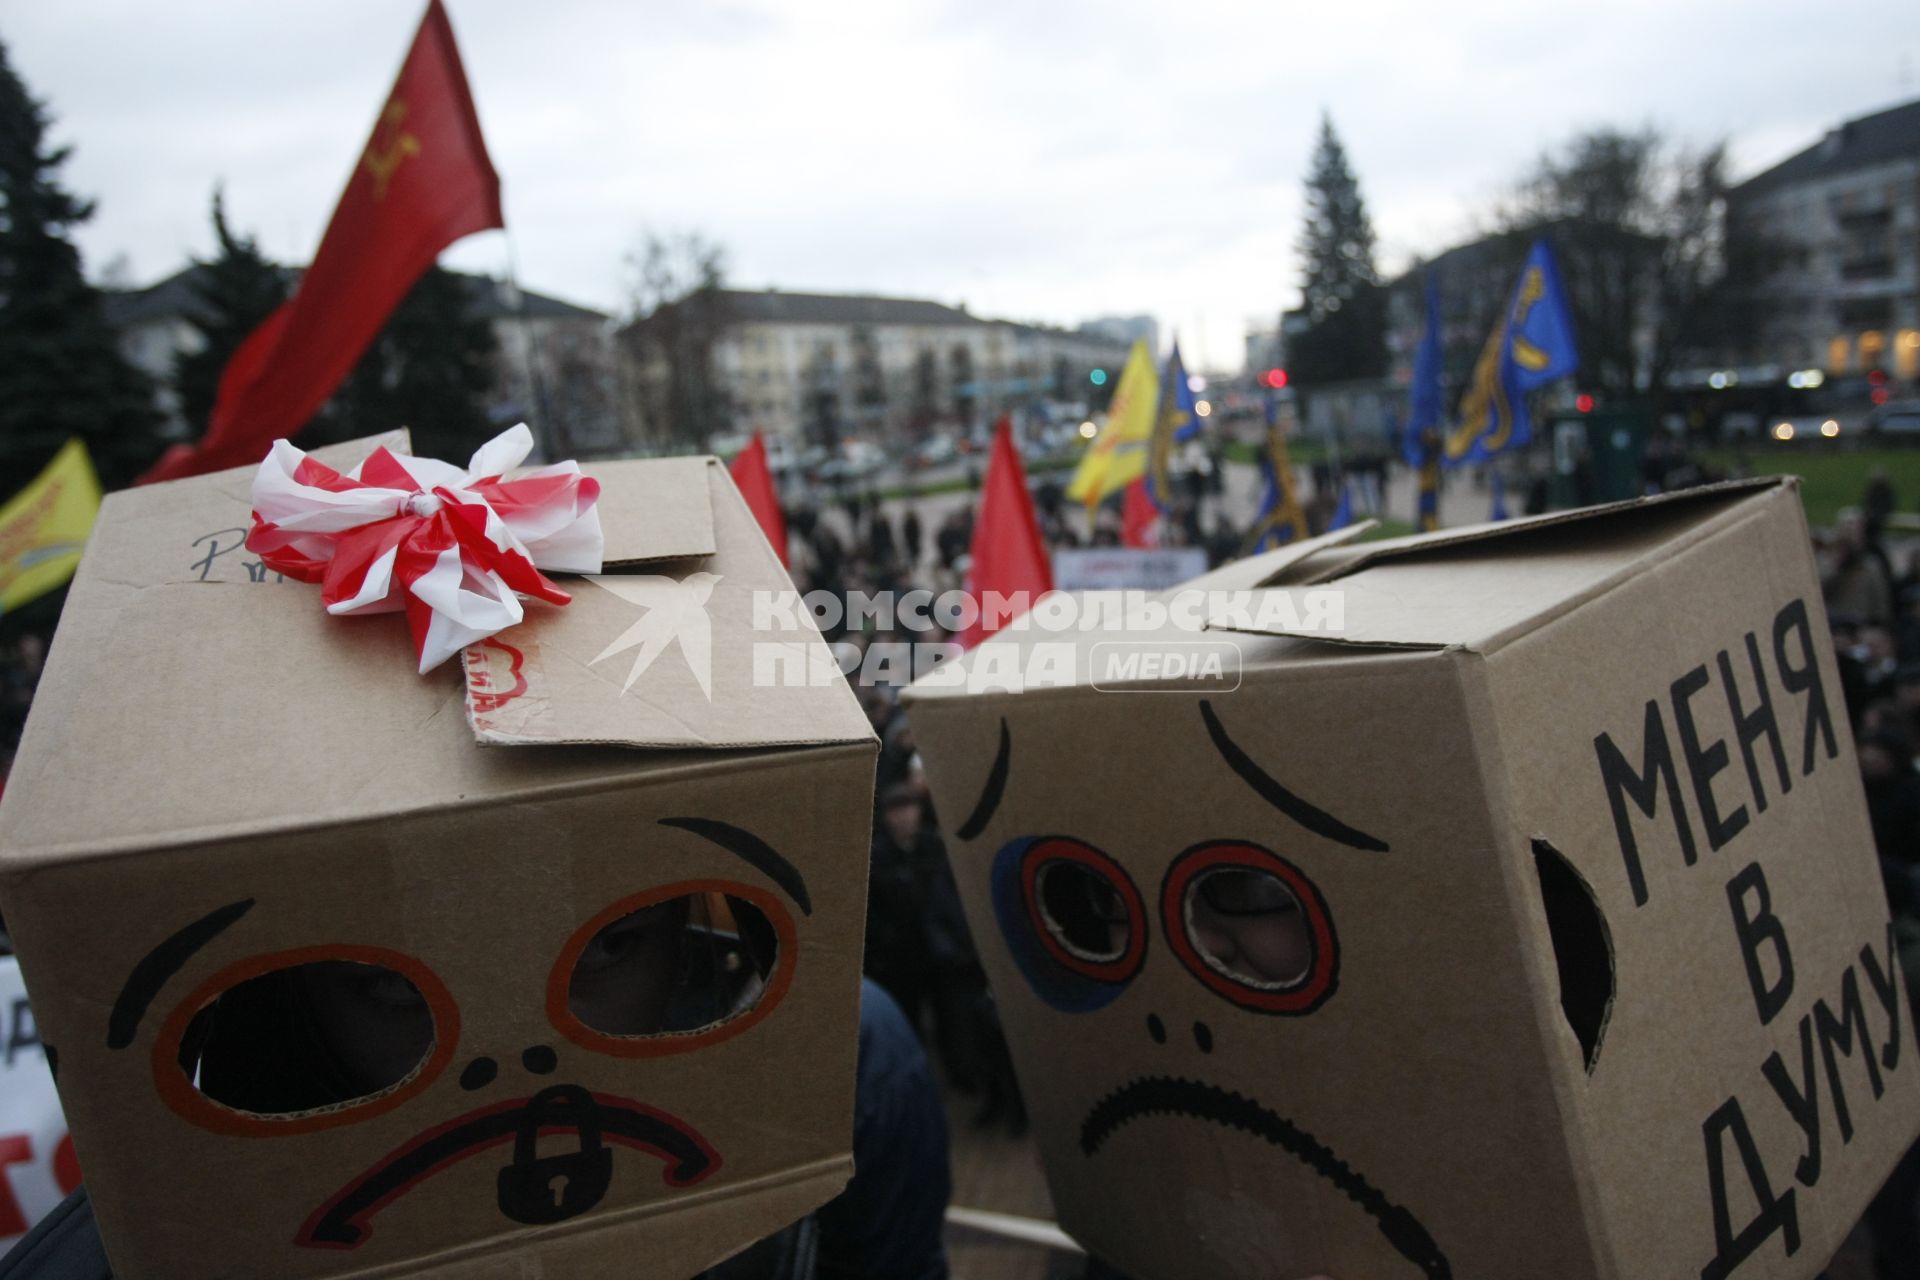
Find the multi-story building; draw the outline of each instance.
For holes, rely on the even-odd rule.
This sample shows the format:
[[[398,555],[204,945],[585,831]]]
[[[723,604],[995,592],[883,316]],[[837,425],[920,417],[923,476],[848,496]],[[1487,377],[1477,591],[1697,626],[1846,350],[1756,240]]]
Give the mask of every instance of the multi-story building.
[[[1090,333],[978,317],[962,308],[915,299],[728,289],[714,299],[717,320],[711,360],[722,406],[714,429],[747,430],[829,444],[852,438],[898,443],[922,439],[938,430],[971,430],[1005,410],[1039,401],[1084,399],[1096,367],[1115,375],[1128,352],[1128,341]],[[679,434],[668,424],[647,423],[647,435],[663,439]],[[643,360],[642,378],[666,376],[658,360]]]
[[[595,457],[626,452],[630,446],[620,411],[612,320],[606,314],[481,276],[457,275],[468,291],[470,313],[489,322],[497,342],[493,388],[489,396],[489,415],[504,425],[524,419],[532,423],[547,452],[555,456]],[[197,351],[206,343],[198,322],[201,267],[194,264],[144,289],[105,291],[105,314],[118,333],[122,353],[155,380],[158,404],[177,440],[189,434],[171,385],[176,359],[183,353]],[[290,285],[299,273],[287,270]]]
[[[1908,381],[1920,377],[1920,99],[1842,124],[1811,146],[1732,189],[1728,200],[1729,235],[1745,239],[1762,271],[1753,289],[1755,327],[1746,357],[1793,368],[1820,368],[1832,375],[1885,371]]]

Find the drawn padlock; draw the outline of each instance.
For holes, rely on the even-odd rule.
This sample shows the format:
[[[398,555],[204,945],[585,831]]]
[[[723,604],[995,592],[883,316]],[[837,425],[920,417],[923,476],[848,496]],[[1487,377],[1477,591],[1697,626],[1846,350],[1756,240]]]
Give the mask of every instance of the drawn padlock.
[[[577,1085],[562,1084],[550,1087],[533,1097],[523,1109],[515,1135],[513,1161],[498,1172],[497,1197],[500,1210],[513,1221],[533,1226],[563,1221],[596,1207],[610,1186],[613,1152],[602,1144],[596,1105],[589,1091]],[[576,1130],[579,1150],[545,1157],[537,1155],[537,1142],[542,1126]]]

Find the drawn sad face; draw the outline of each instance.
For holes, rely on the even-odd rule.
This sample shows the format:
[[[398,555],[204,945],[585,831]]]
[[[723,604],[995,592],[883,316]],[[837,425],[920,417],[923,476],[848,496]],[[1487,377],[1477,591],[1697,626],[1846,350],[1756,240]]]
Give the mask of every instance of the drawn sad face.
[[[442,978],[430,953],[362,943],[321,943],[261,952],[212,967],[202,953],[232,954],[272,909],[252,898],[227,903],[175,931],[134,965],[110,1013],[108,1048],[130,1053],[145,1024],[158,1023],[149,1058],[153,1084],[168,1109],[209,1135],[312,1147],[311,1162],[328,1167],[277,1237],[313,1249],[357,1250],[372,1237],[381,1214],[424,1188],[457,1183],[493,1228],[561,1223],[608,1203],[624,1203],[703,1183],[720,1171],[727,1156],[707,1134],[711,1117],[679,1113],[669,1085],[677,1060],[743,1037],[775,1011],[792,984],[798,954],[796,918],[813,911],[806,884],[797,868],[751,831],[707,817],[661,818],[678,844],[677,865],[718,871],[634,889],[631,860],[576,859],[574,883],[620,877],[628,891],[581,919],[549,902],[533,973],[492,984],[472,976],[528,970],[520,938],[481,935],[449,968],[467,976],[464,991]],[[479,1165],[491,1179],[448,1175]]]
[[[1068,831],[1020,835],[997,848],[989,869],[992,914],[1020,977],[1033,996],[1071,1024],[1047,1035],[1055,1049],[1079,1042],[1073,1024],[1096,1018],[1106,1053],[1061,1072],[1049,1053],[1037,1054],[1052,1108],[1064,1091],[1083,1169],[1069,1176],[1099,1188],[1092,1197],[1104,1203],[1129,1179],[1162,1197],[1156,1223],[1190,1191],[1185,1177],[1142,1170],[1137,1159],[1107,1157],[1116,1135],[1148,1124],[1170,1170],[1217,1168],[1224,1137],[1207,1137],[1188,1147],[1186,1122],[1201,1121],[1208,1132],[1236,1131],[1303,1166],[1371,1218],[1391,1248],[1429,1278],[1450,1276],[1450,1265],[1424,1225],[1334,1149],[1338,1136],[1313,1133],[1267,1092],[1287,1083],[1260,1065],[1257,1049],[1285,1031],[1279,1020],[1308,1018],[1338,996],[1342,949],[1333,908],[1308,869],[1318,857],[1384,855],[1389,846],[1290,791],[1236,744],[1209,701],[1198,702],[1197,725],[1224,767],[1179,798],[1171,822],[1198,835],[1243,806],[1207,803],[1225,788],[1247,788],[1282,818],[1218,834],[1157,849],[1158,835],[1129,834],[1124,848],[1104,849]],[[1013,737],[1003,720],[997,757],[971,815],[954,833],[963,841],[979,838],[1007,795]],[[1187,1222],[1194,1236],[1233,1234],[1216,1223]],[[1114,1031],[1115,1006],[1131,991],[1125,1029]],[[1234,1176],[1229,1183],[1257,1189],[1259,1181]],[[1169,821],[1157,814],[1144,822],[1161,831]],[[1141,868],[1158,874],[1158,883],[1140,881]],[[1022,1065],[1031,1068],[1037,1055],[1029,1044]],[[1266,1275],[1275,1258],[1251,1263]]]

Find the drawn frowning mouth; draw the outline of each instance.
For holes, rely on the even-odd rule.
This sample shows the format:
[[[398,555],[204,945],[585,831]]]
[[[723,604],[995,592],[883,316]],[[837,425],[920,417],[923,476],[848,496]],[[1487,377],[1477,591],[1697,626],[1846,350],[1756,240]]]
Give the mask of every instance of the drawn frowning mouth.
[[[673,1188],[695,1185],[719,1170],[722,1158],[696,1129],[671,1114],[619,1096],[591,1093],[582,1086],[559,1083],[529,1098],[508,1100],[466,1113],[420,1134],[344,1185],[301,1226],[294,1243],[308,1247],[353,1249],[372,1235],[371,1219],[383,1209],[440,1172],[480,1152],[511,1143],[514,1155],[498,1172],[496,1199],[499,1209],[510,1220],[528,1225],[563,1221],[598,1206],[611,1183],[613,1144],[648,1152],[665,1160],[664,1182]],[[538,1155],[536,1142],[542,1135],[575,1135],[578,1145],[560,1154]]]
[[[1139,1118],[1157,1115],[1184,1115],[1246,1132],[1286,1151],[1336,1187],[1377,1222],[1388,1242],[1430,1280],[1451,1280],[1451,1266],[1431,1236],[1409,1210],[1394,1203],[1311,1134],[1255,1100],[1212,1084],[1168,1076],[1149,1076],[1132,1081],[1096,1103],[1082,1121],[1081,1146],[1084,1155],[1092,1158],[1119,1128]]]

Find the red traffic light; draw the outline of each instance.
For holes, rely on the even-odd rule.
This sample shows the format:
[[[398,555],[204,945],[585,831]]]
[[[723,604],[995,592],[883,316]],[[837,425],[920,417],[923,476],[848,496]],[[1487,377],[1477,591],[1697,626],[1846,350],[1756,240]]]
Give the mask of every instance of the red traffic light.
[[[1261,380],[1264,385],[1270,388],[1277,389],[1283,388],[1287,385],[1288,379],[1286,371],[1280,368],[1273,368],[1266,371],[1262,376]]]
[[[1866,375],[1871,386],[1876,387],[1883,386],[1887,381],[1887,375],[1884,370],[1875,368]]]
[[[1579,413],[1589,413],[1594,409],[1595,399],[1591,394],[1582,392],[1576,396],[1575,407]]]

